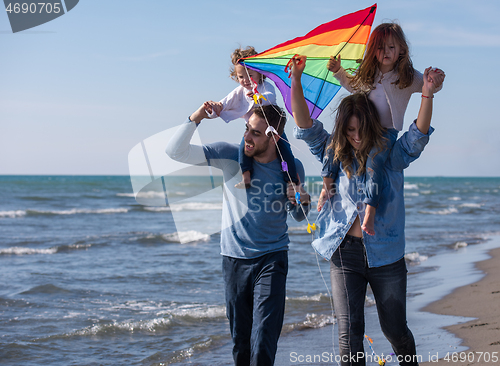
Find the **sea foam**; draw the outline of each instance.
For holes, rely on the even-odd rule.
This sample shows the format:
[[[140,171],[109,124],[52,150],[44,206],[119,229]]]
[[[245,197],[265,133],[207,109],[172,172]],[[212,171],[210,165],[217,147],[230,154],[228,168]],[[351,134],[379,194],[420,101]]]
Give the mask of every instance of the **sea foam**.
[[[168,241],[166,242],[184,243],[197,241],[201,241],[205,242],[210,240],[210,235],[200,232],[193,230],[188,231],[184,231],[166,234],[162,235],[163,240]]]
[[[126,208],[107,208],[105,209],[80,209],[58,210],[32,210],[30,209],[25,212],[29,215],[64,215],[87,214],[107,214],[126,213],[130,210]]]
[[[22,217],[26,215],[26,211],[22,210],[15,210],[11,211],[0,211],[0,218],[11,218]]]
[[[406,260],[412,264],[418,264],[428,259],[428,256],[424,255],[421,255],[417,252],[413,252],[411,253],[406,253],[404,257]]]

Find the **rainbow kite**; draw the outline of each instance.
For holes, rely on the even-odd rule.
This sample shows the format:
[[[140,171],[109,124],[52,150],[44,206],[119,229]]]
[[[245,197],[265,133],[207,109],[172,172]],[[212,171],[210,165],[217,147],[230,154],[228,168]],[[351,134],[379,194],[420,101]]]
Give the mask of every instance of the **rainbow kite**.
[[[253,56],[246,58],[241,61],[243,65],[255,70],[273,80],[283,97],[287,110],[291,113],[291,100],[290,95],[291,81],[285,69],[292,56],[298,54],[307,56],[307,62],[302,78],[302,83],[311,118],[317,118],[341,88],[340,84],[326,68],[330,56],[336,56],[340,53],[342,66],[346,69],[356,69],[359,65],[360,60],[363,56],[377,8],[376,4],[368,8],[342,17],[319,26],[304,36],[286,42]]]

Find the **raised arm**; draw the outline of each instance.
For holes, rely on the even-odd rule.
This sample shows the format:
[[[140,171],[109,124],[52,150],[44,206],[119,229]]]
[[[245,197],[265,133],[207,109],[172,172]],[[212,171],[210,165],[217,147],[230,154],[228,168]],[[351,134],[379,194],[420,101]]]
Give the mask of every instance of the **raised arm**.
[[[307,56],[299,56],[292,59],[291,78],[292,78],[291,87],[291,99],[292,111],[295,122],[299,128],[310,128],[313,123],[312,119],[310,118],[309,109],[306,102],[303,92],[301,81],[301,77],[305,67],[306,61]]]
[[[431,68],[429,67],[424,71],[423,80],[422,95],[422,99],[419,112],[418,117],[416,121],[416,125],[420,132],[427,134],[429,129],[432,115],[434,93],[436,89],[435,81],[429,75]],[[444,79],[444,74],[442,78]]]
[[[194,122],[198,125],[203,119],[208,118],[207,112],[205,110],[206,103],[215,103],[211,101],[205,103],[188,118],[193,122]]]
[[[436,86],[433,80],[429,75],[430,68],[427,68],[423,75],[422,98],[418,116],[414,123],[411,124],[408,131],[403,134],[396,142],[391,150],[390,155],[386,163],[387,167],[392,170],[401,171],[405,169],[414,161],[418,158],[429,141],[429,137],[432,133],[433,129],[430,125],[433,107],[433,99]],[[442,77],[444,78],[444,73]]]
[[[166,154],[172,159],[181,162],[195,165],[202,164],[206,164],[206,157],[202,146],[194,145],[190,143],[197,126],[201,121],[203,119],[208,117],[204,109],[204,104],[197,111],[193,113],[185,123],[180,126],[168,142],[166,148]]]

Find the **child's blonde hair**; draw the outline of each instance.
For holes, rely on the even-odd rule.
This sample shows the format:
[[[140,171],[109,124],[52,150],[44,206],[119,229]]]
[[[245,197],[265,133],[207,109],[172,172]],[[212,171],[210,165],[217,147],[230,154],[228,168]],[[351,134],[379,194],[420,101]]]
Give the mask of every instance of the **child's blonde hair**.
[[[249,57],[258,54],[258,53],[253,46],[248,46],[244,49],[240,47],[234,50],[232,54],[231,55],[231,59],[232,65],[230,69],[230,76],[233,80],[238,81],[235,69],[235,66],[238,65],[239,61],[243,58]],[[256,80],[256,81],[259,85],[265,78],[265,76],[259,73],[261,76],[260,80]]]
[[[400,49],[400,54],[394,69],[398,76],[395,85],[398,85],[401,90],[413,84],[414,70],[413,65],[409,53],[409,48],[407,40],[403,31],[399,24],[393,22],[391,23],[382,23],[374,29],[371,35],[364,58],[358,70],[351,81],[351,86],[356,89],[365,89],[373,86],[379,63],[376,56],[378,49],[384,45],[388,38],[392,36],[395,42],[399,43]]]

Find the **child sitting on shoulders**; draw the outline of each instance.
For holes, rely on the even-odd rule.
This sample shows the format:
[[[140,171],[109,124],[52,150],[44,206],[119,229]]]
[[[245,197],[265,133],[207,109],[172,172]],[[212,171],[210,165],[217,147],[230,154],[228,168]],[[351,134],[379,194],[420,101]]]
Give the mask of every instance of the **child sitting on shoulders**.
[[[376,27],[372,32],[363,61],[354,75],[348,74],[341,66],[341,57],[331,57],[327,67],[344,88],[351,92],[361,91],[369,93],[368,97],[376,107],[382,127],[386,128],[384,136],[386,143],[385,150],[374,149],[370,152],[366,165],[366,198],[364,202],[366,206],[362,226],[363,231],[370,235],[374,235],[374,219],[384,181],[382,169],[397,138],[398,133],[402,130],[405,111],[412,94],[422,90],[423,76],[420,72],[414,69],[409,53],[409,47],[402,28],[397,23],[383,23]],[[325,156],[322,173],[323,179],[323,187],[318,204],[318,212],[322,207],[325,201],[335,194],[334,182],[339,170],[339,152],[330,150]],[[438,69],[433,69],[429,74],[430,79],[439,90],[445,77],[444,72]],[[421,98],[430,98],[423,94]],[[359,136],[361,140],[368,136]]]
[[[259,105],[265,105],[276,104],[276,98],[275,89],[269,82],[265,81],[265,76],[254,70],[246,67],[238,62],[243,58],[258,54],[254,48],[249,46],[245,49],[239,48],[234,51],[231,56],[232,66],[230,76],[234,80],[241,84],[219,102],[208,101],[204,103],[205,110],[209,118],[213,118],[220,117],[227,123],[239,118],[243,118],[247,123],[255,108],[259,108]],[[297,174],[295,166],[294,157],[285,134],[283,133],[278,143],[278,148],[284,161],[286,162],[288,173],[285,170],[285,181],[289,182],[291,176],[292,182],[298,184]],[[243,181],[235,186],[239,188],[249,188],[251,185],[251,173],[253,169],[253,159],[245,155],[244,151],[245,141],[242,139],[239,152],[239,161],[241,168],[243,177]],[[254,97],[255,89],[261,97],[255,100],[260,104],[256,104]]]

